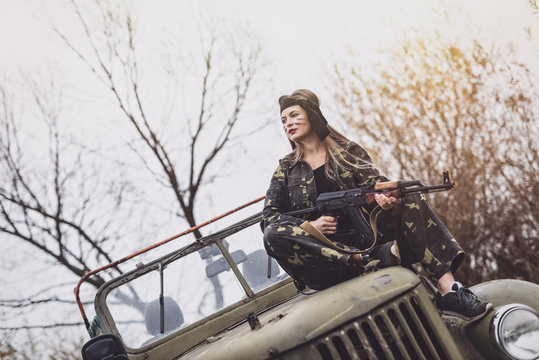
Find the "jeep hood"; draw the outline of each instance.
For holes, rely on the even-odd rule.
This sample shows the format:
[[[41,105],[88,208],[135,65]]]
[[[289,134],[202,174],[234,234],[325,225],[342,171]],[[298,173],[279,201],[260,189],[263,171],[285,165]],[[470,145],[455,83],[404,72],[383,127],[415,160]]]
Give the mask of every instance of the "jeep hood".
[[[181,359],[221,360],[262,359],[269,357],[270,353],[283,353],[297,346],[319,337],[330,331],[367,313],[376,307],[391,300],[418,285],[420,279],[409,271],[399,267],[393,267],[362,276],[310,295],[300,295],[278,306],[257,315],[261,325],[253,330],[246,321],[217,334],[181,357]]]

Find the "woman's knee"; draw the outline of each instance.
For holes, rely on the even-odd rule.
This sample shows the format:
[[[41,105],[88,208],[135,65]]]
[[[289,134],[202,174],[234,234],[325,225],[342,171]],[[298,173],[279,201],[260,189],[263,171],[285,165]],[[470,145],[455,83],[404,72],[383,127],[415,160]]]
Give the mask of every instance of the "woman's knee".
[[[281,251],[286,248],[286,243],[285,236],[283,231],[277,231],[278,227],[270,226],[265,227],[263,240],[266,251],[270,254],[274,254]]]
[[[277,232],[275,228],[271,226],[267,226],[264,231],[263,240],[264,238],[264,243],[268,243],[270,244],[274,242],[274,241],[277,237]]]

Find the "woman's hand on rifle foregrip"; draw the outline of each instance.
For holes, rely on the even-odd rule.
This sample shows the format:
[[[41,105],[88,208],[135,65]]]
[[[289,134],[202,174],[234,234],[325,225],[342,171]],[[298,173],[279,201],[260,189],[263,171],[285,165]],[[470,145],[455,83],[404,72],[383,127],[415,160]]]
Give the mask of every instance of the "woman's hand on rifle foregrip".
[[[374,196],[376,201],[380,207],[384,210],[389,210],[391,209],[401,202],[401,199],[396,198],[391,196],[389,197],[384,194],[380,193],[376,193]]]

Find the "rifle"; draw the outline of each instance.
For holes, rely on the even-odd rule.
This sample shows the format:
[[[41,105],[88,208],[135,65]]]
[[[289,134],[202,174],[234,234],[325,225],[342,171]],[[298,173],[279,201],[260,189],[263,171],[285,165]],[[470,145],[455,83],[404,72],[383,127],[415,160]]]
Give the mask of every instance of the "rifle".
[[[389,197],[402,198],[409,194],[430,193],[434,192],[447,191],[454,187],[454,183],[450,179],[448,171],[443,171],[443,184],[429,185],[423,184],[420,180],[402,181],[395,181],[367,184],[355,189],[323,193],[319,195],[316,201],[316,206],[299,210],[287,212],[286,215],[298,215],[315,212],[321,214],[340,212],[345,212],[349,217],[353,225],[359,233],[373,244],[366,251],[373,247],[376,241],[376,235],[373,230],[375,226],[371,215],[371,224],[368,224],[361,212],[360,207],[375,202],[375,193],[384,194]]]

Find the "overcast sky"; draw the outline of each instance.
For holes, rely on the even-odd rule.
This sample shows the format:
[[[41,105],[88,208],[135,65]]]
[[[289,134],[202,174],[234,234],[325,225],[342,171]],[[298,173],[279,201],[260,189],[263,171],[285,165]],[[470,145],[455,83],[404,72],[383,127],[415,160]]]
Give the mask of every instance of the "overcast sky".
[[[348,0],[316,1],[301,0],[293,1],[280,0],[268,1],[237,0],[215,1],[139,0],[126,2],[135,4],[141,22],[145,25],[144,32],[157,34],[167,27],[171,28],[181,21],[187,21],[181,16],[196,3],[201,3],[210,8],[215,8],[226,17],[249,22],[278,67],[274,81],[276,94],[286,92],[297,87],[321,88],[324,67],[344,55],[344,46],[350,44],[364,48],[367,53],[397,40],[404,29],[418,28],[425,32],[439,31],[447,35],[472,36],[477,38],[508,39],[519,42],[524,41],[526,36],[524,28],[531,25],[537,28],[537,16],[533,15],[527,0],[462,0],[440,1],[418,0],[352,1]],[[48,25],[48,20],[67,27],[74,25],[72,14],[66,1],[22,0],[0,0],[0,40],[2,72],[67,62],[76,60],[57,55],[66,53],[60,42]],[[451,19],[445,25],[436,13],[441,13],[446,10]],[[469,34],[468,29],[473,29],[475,33]]]
[[[266,90],[255,99],[264,108],[273,107],[279,95],[288,93],[298,88],[309,88],[321,95],[322,109],[327,112],[331,109],[330,86],[330,73],[334,64],[348,58],[347,47],[353,48],[358,57],[352,60],[356,63],[376,62],[379,50],[391,48],[403,37],[414,33],[418,36],[427,36],[437,33],[451,39],[477,39],[503,46],[510,42],[517,45],[520,58],[533,68],[539,67],[538,15],[533,13],[527,0],[412,0],[358,1],[344,0],[322,1],[299,0],[295,1],[211,0],[134,0],[125,2],[134,8],[142,36],[158,41],[163,35],[180,29],[187,31],[186,37],[196,41],[195,27],[198,19],[193,10],[209,9],[232,22],[247,22],[264,48],[264,55],[271,64],[271,80],[261,86]],[[49,22],[73,35],[80,30],[67,0],[0,0],[0,76],[16,79],[20,72],[37,72],[51,69],[63,77],[62,82],[83,83],[80,61],[66,47],[52,30]],[[275,157],[288,149],[286,140],[280,135],[277,123],[269,136],[280,143],[269,155]],[[85,86],[86,96],[98,98],[102,93],[101,85],[94,82],[92,86]],[[78,99],[79,94],[74,92],[67,95]],[[254,191],[260,192],[265,185]],[[274,167],[274,163],[263,171]],[[108,2],[123,3],[118,0]]]

